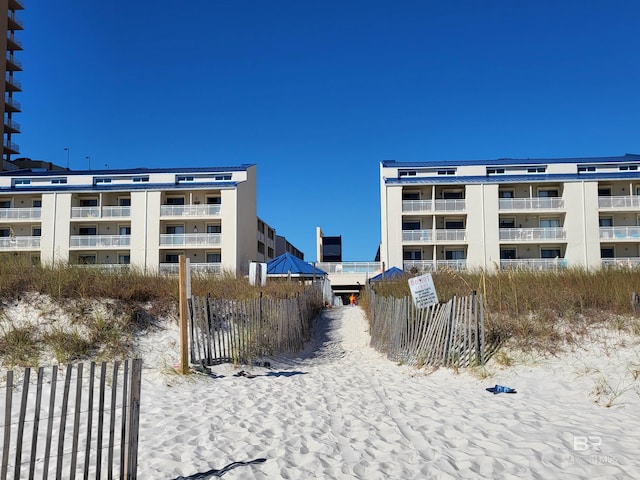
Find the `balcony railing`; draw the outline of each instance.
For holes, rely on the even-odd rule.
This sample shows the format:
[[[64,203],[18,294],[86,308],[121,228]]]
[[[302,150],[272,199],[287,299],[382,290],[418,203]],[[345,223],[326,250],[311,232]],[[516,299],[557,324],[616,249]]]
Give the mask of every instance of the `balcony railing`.
[[[22,70],[22,65],[21,61],[17,59],[14,55],[7,53],[6,56],[6,60],[11,64],[18,70]]]
[[[374,274],[380,272],[382,268],[381,262],[319,262],[314,265],[328,274],[351,274],[355,273],[359,274],[364,273]]]
[[[10,107],[11,110],[20,112],[21,108],[21,103],[14,99],[9,97],[5,97],[5,102],[6,106]]]
[[[74,264],[73,266],[77,268],[97,269],[105,273],[112,273],[125,272],[131,270],[131,264],[121,264]]]
[[[440,269],[445,269],[458,271],[462,271],[466,270],[466,259],[459,259],[455,260],[436,260],[435,262],[432,260],[412,260],[403,262],[403,267],[405,271],[412,273],[434,272]]]
[[[160,234],[160,246],[215,246],[221,244],[221,234],[217,233],[192,233],[188,234]]]
[[[204,274],[222,274],[222,263],[190,263],[190,268],[192,272]],[[179,263],[161,263],[159,267],[160,273],[166,274],[177,275],[179,272]]]
[[[15,29],[23,29],[23,25],[22,20],[14,13],[16,12],[9,12],[8,17],[11,21],[15,23],[15,25],[19,28],[12,28]]]
[[[611,209],[620,208],[636,208],[640,207],[640,196],[634,196],[602,196],[598,197],[598,203],[600,208],[613,208]]]
[[[71,218],[111,218],[116,217],[121,218],[130,216],[131,206],[102,206],[104,207],[95,206],[93,207],[72,207],[71,212]]]
[[[411,212],[458,211],[464,211],[466,207],[466,203],[464,199],[449,199],[445,200],[404,200],[402,203],[402,212]]]
[[[6,83],[12,86],[14,89],[19,91],[22,90],[22,85],[20,81],[16,79],[13,75],[6,74],[5,79]],[[11,89],[7,89],[8,92]]]
[[[219,216],[221,212],[221,205],[215,204],[207,204],[203,205],[162,205],[160,213],[161,217],[172,216],[188,216],[192,217],[201,216]]]
[[[640,227],[630,226],[624,227],[600,227],[600,239],[608,240],[625,239],[633,239],[636,241],[640,240]]]
[[[435,200],[435,211],[464,211],[466,207],[466,201],[463,199],[449,199],[445,200]]]
[[[562,258],[556,258],[552,259],[544,258],[532,258],[528,259],[500,259],[500,269],[505,270],[513,269],[514,270],[552,270],[567,268],[567,261]]]
[[[554,197],[539,197],[534,198],[503,198],[499,199],[499,210],[549,210],[562,209],[564,206],[564,201],[562,198]]]
[[[13,120],[8,118],[4,118],[4,124],[7,128],[8,132],[9,130],[13,133],[19,133],[21,127],[19,123]]]
[[[41,219],[41,208],[0,208],[0,219]]]
[[[562,227],[544,227],[540,228],[499,228],[499,241],[537,241],[558,240],[562,240],[566,239],[566,230]]]
[[[420,212],[425,211],[429,212],[433,211],[433,202],[430,200],[403,200],[402,205],[402,212]]]
[[[603,258],[601,263],[603,267],[610,268],[640,268],[640,257],[621,257],[619,258]]]
[[[466,241],[466,230],[462,229],[435,229],[435,241],[437,242]],[[402,230],[402,236],[403,242],[433,242],[433,234],[434,230],[429,229],[427,230]]]
[[[131,239],[131,235],[72,235],[70,238],[70,247],[83,248],[114,247],[126,247],[130,246]]]
[[[4,237],[0,238],[0,250],[8,250],[31,249],[40,249],[40,236],[12,236],[10,237]]]

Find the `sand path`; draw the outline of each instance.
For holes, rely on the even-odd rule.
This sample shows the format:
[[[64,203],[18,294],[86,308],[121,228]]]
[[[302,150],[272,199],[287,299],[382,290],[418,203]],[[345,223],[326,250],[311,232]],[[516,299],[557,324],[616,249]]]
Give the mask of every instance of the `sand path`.
[[[551,362],[534,367],[519,367],[499,372],[492,378],[481,380],[467,373],[457,374],[442,369],[430,374],[395,364],[370,348],[367,324],[360,307],[345,307],[325,310],[316,324],[312,341],[300,355],[270,359],[271,369],[253,367],[254,379],[232,376],[238,370],[227,364],[213,368],[216,378],[192,375],[187,378],[144,371],[139,462],[139,478],[169,479],[256,458],[267,458],[264,464],[239,467],[227,473],[224,478],[249,479],[340,479],[569,478],[639,478],[637,457],[640,446],[639,394],[631,389],[626,394],[627,405],[609,410],[595,404],[589,394],[594,379],[575,376],[578,366]],[[492,395],[484,390],[497,382],[518,388],[518,395]]]

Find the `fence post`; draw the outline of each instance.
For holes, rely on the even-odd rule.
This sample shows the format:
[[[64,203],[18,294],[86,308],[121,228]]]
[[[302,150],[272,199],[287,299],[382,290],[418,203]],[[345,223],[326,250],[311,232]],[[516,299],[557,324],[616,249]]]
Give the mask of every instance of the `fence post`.
[[[187,274],[186,255],[179,255],[179,307],[180,329],[180,372],[187,375],[189,366],[188,363],[188,320],[187,297]]]
[[[447,333],[445,336],[445,344],[444,346],[445,348],[443,361],[445,367],[449,365],[449,354],[452,332],[453,321],[455,313],[456,300],[456,296],[454,294],[451,300],[451,309],[449,315],[449,319],[447,327]]]
[[[138,441],[139,437],[140,396],[141,392],[141,384],[142,362],[141,358],[132,360],[131,377],[131,386],[130,390],[131,394],[130,398],[128,444],[128,448],[126,472],[126,480],[137,480]]]
[[[475,322],[475,331],[476,329],[475,335],[476,343],[475,341],[476,353],[476,361],[478,365],[482,365],[482,356],[480,338],[480,328],[478,310],[478,304],[477,293],[474,289],[473,293],[473,311]]]

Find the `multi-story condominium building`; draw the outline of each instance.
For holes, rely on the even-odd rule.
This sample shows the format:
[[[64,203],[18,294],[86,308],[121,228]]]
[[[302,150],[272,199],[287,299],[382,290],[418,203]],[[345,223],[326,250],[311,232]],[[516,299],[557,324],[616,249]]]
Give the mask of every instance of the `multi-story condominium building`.
[[[304,253],[302,252],[287,240],[284,236],[276,235],[276,256],[279,256],[288,253],[304,261]]]
[[[152,169],[81,171],[30,169],[0,172],[0,251],[26,254],[48,265],[60,263],[99,265],[103,268],[119,268],[130,265],[145,271],[176,272],[179,255],[185,254],[195,270],[215,273],[223,271],[247,274],[250,261],[267,261],[275,256],[275,230],[258,218],[256,212],[256,165],[243,165],[236,167]]]
[[[4,120],[2,125],[3,139],[3,152],[0,164],[0,170],[6,170],[6,161],[10,160],[11,156],[19,153],[19,148],[13,141],[13,135],[20,133],[20,126],[13,118],[15,113],[20,112],[20,104],[14,98],[14,94],[21,91],[21,83],[14,77],[14,73],[22,70],[21,64],[15,55],[16,51],[22,50],[22,45],[19,39],[15,36],[15,32],[23,29],[22,23],[15,13],[19,10],[23,10],[22,0],[0,0],[0,50],[5,51],[5,63],[3,63],[2,76],[5,82],[1,82],[3,98],[3,114]]]
[[[410,271],[432,271],[440,267],[459,269],[553,268],[574,267],[592,269],[610,265],[640,265],[640,154],[614,157],[543,159],[502,159],[487,161],[381,162],[380,173],[382,235],[380,257],[387,267],[398,266]]]

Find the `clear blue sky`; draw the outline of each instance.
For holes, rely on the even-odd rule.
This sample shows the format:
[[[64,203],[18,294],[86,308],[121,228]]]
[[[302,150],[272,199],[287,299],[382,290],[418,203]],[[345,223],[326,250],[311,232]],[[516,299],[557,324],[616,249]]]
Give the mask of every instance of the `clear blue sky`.
[[[19,73],[22,133],[16,139],[24,156],[66,165],[65,147],[69,147],[71,169],[93,168],[228,166],[254,162],[258,167],[258,214],[305,253],[306,260],[315,260],[315,227],[320,226],[327,235],[343,235],[344,260],[373,260],[380,240],[379,163],[383,158],[405,161],[618,155],[640,152],[640,2],[611,0],[396,1],[212,0],[138,0],[127,2],[69,0],[24,2],[21,58],[25,72]]]

